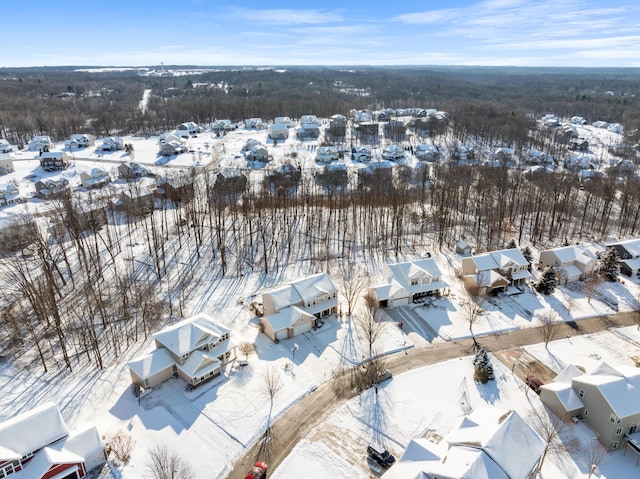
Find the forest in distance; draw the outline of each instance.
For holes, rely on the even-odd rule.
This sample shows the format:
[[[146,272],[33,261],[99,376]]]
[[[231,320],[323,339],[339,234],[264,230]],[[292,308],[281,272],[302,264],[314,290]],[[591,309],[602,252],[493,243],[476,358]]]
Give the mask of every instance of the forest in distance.
[[[108,189],[87,199],[71,190],[53,201],[55,209],[45,223],[28,215],[16,216],[2,238],[1,337],[3,351],[20,356],[17,362],[25,367],[41,366],[44,370],[75,369],[81,360],[100,370],[152,331],[165,316],[180,316],[206,274],[238,278],[254,273],[273,276],[297,261],[307,261],[319,270],[339,273],[343,260],[381,263],[400,256],[450,250],[460,238],[472,239],[477,252],[503,248],[511,241],[536,248],[636,236],[640,230],[640,180],[636,174],[608,174],[581,185],[574,171],[528,173],[518,168],[442,164],[431,175],[417,179],[400,166],[393,181],[372,182],[365,188],[343,190],[324,185],[301,173],[288,188],[263,188],[255,184],[219,186],[216,169],[195,169],[177,179],[186,192],[179,201],[156,201],[151,209],[135,200],[122,211],[110,209],[114,192]],[[539,148],[561,159],[569,154],[566,142],[538,127],[534,119],[551,112],[561,117],[582,116],[591,122],[601,120],[623,124],[629,144],[637,143],[640,81],[636,70],[443,68],[298,68],[283,69],[231,69],[191,75],[150,77],[131,72],[86,73],[63,69],[0,69],[0,101],[0,137],[22,146],[35,134],[46,134],[59,141],[77,132],[105,135],[156,135],[188,120],[204,125],[216,119],[295,117],[311,113],[323,118],[357,109],[420,107],[447,111],[449,118],[430,132],[432,142],[490,147]],[[153,91],[145,112],[138,108],[144,91]],[[136,199],[138,183],[132,178],[127,185]],[[196,83],[215,85],[210,88],[197,88]]]

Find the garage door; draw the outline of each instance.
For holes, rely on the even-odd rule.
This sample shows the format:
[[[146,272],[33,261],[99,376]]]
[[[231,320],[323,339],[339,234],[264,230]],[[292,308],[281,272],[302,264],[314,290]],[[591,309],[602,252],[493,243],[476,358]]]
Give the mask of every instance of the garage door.
[[[286,329],[276,332],[276,339],[280,340],[287,339],[288,337],[288,331],[289,330]]]
[[[294,335],[298,335],[311,330],[312,328],[312,322],[310,321],[305,321],[305,322],[299,325],[294,327]]]
[[[408,297],[406,298],[400,298],[390,301],[390,306],[393,307],[400,306],[404,306],[409,304],[409,299]]]

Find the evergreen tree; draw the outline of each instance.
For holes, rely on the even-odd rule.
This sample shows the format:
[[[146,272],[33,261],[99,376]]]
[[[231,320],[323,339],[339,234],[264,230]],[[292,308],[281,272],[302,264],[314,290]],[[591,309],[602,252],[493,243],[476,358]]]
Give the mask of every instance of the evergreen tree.
[[[536,290],[541,293],[547,295],[553,293],[558,283],[557,275],[553,267],[549,267],[548,269],[544,271],[541,279],[536,285]]]
[[[518,247],[515,239],[513,237],[508,244],[507,247],[509,249],[516,249]]]
[[[493,368],[490,360],[488,356],[487,352],[483,347],[479,347],[477,351],[473,361],[474,367],[474,380],[484,384],[491,380],[495,379]]]
[[[600,258],[601,271],[604,278],[608,281],[613,282],[617,281],[620,272],[619,259],[617,252],[614,248],[607,248],[602,254]]]
[[[533,261],[533,255],[531,250],[529,246],[526,246],[522,251],[523,256],[529,264],[528,265],[528,271],[531,272],[532,265]]]

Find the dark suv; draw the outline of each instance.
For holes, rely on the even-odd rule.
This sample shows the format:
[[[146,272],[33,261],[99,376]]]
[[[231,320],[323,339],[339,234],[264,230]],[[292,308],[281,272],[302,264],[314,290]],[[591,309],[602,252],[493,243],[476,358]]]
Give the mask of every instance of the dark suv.
[[[381,466],[387,468],[391,466],[395,461],[395,457],[392,455],[382,446],[380,444],[372,443],[367,448],[367,452],[370,458],[377,462]]]

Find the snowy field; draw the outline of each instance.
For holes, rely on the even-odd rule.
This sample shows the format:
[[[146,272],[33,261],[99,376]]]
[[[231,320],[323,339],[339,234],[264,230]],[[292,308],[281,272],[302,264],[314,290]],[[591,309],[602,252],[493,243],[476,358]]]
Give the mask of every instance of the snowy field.
[[[144,478],[148,449],[162,442],[179,452],[197,473],[197,478],[226,478],[233,464],[265,430],[271,406],[264,389],[264,371],[274,367],[284,385],[274,398],[272,420],[323,382],[328,381],[334,370],[359,363],[366,354],[353,323],[343,318],[328,319],[322,328],[276,345],[258,331],[258,321],[245,305],[261,290],[287,280],[318,272],[306,263],[294,263],[285,271],[266,277],[258,273],[238,278],[203,276],[184,316],[206,312],[230,328],[233,342],[254,341],[257,352],[249,357],[249,365],[241,369],[230,363],[220,377],[190,392],[182,380],[172,379],[148,392],[138,402],[131,390],[126,362],[153,349],[152,338],[135,346],[102,371],[84,371],[76,367],[73,372],[43,373],[41,369],[0,362],[0,420],[50,401],[58,403],[69,426],[95,425],[104,437],[125,428],[136,441],[130,462],[113,470],[109,477],[128,479]],[[280,479],[312,474],[314,478],[366,478],[379,473],[366,459],[366,445],[374,439],[383,442],[399,457],[410,439],[428,434],[436,437],[445,435],[462,413],[456,402],[465,377],[472,407],[487,405],[517,410],[526,419],[540,404],[535,394],[525,394],[523,384],[495,358],[496,381],[481,386],[474,383],[470,356],[399,374],[382,387],[377,397],[370,391],[340,405],[323,427],[341,440],[327,440],[329,434],[315,429],[270,476]],[[43,173],[34,152],[16,152],[15,172],[2,178],[2,182],[15,181],[28,203],[0,209],[0,220],[10,219],[19,213],[46,211],[48,203],[31,197],[38,179],[63,175],[77,188],[79,172],[100,166],[112,172],[122,162],[132,160],[163,174],[181,174],[193,168],[249,168],[257,179],[263,172],[259,165],[247,162],[239,152],[250,137],[267,144],[266,131],[240,129],[221,138],[207,132],[189,140],[189,152],[162,161],[158,154],[158,138],[125,137],[125,142],[134,144],[134,156],[120,152],[98,154],[92,149],[73,151],[71,168],[61,173]],[[603,283],[590,301],[580,283],[558,288],[552,296],[541,296],[528,289],[511,288],[506,295],[482,305],[483,312],[473,326],[474,335],[480,336],[538,325],[537,316],[550,307],[565,321],[628,311],[640,294],[638,280],[625,278],[623,283]],[[461,281],[453,275],[460,259],[455,256],[434,255],[452,290],[447,297],[390,311],[383,338],[376,346],[382,354],[402,353],[402,349],[469,337],[469,327],[461,310],[464,300]],[[633,327],[618,331],[582,336],[530,347],[526,350],[557,373],[572,361],[590,370],[601,358],[613,364],[632,364],[631,356],[640,356],[640,334]],[[268,145],[273,168],[295,158],[310,169],[319,168],[314,160],[318,142],[300,142],[291,137],[285,143]],[[543,470],[543,478],[587,478],[586,466],[579,454],[548,457]],[[635,468],[635,457],[620,450],[609,454],[594,476],[608,479],[635,477],[640,469]],[[569,433],[584,443],[594,436],[583,424],[572,425]],[[371,285],[378,283],[381,265],[373,265]],[[613,135],[609,141],[597,140],[602,147],[615,142]],[[354,169],[365,165],[345,160]],[[373,157],[379,157],[381,148],[376,148]]]
[[[275,368],[284,387],[276,394],[271,418],[276,418],[285,410],[328,378],[335,369],[360,362],[365,352],[352,323],[344,318],[328,320],[322,328],[276,345],[258,331],[257,320],[238,300],[247,300],[266,285],[258,274],[247,277],[204,280],[191,313],[205,311],[231,327],[233,339],[255,341],[256,354],[249,356],[249,365],[243,368],[228,365],[223,375],[195,390],[187,392],[184,381],[172,379],[145,394],[139,403],[132,393],[126,361],[154,348],[150,341],[127,352],[127,356],[102,371],[62,373],[58,376],[46,375],[39,369],[22,370],[5,363],[0,368],[0,416],[5,418],[48,401],[57,401],[71,427],[94,424],[104,436],[126,428],[136,441],[131,460],[113,476],[128,479],[143,477],[148,449],[161,442],[180,452],[198,473],[197,478],[225,478],[234,462],[264,432],[269,414],[269,399],[264,390],[264,369]],[[462,414],[456,400],[464,377],[468,386],[471,404],[475,407],[486,405],[514,409],[527,418],[540,403],[534,394],[525,395],[523,384],[495,358],[496,380],[484,386],[473,383],[472,357],[465,357],[397,375],[381,389],[377,398],[370,390],[338,407],[324,427],[340,431],[341,442],[327,440],[328,435],[316,430],[297,446],[284,463],[269,477],[284,478],[300,475],[311,466],[334,478],[369,477],[378,471],[366,459],[366,444],[375,439],[383,442],[399,457],[410,439],[428,434],[442,437]],[[614,299],[620,312],[627,310],[632,298],[639,296],[640,288],[636,281],[625,278],[625,283],[603,283],[590,303],[579,292],[561,287],[551,296],[540,296],[528,289],[483,305],[485,310],[473,327],[477,336],[536,325],[536,313],[552,306],[565,321],[610,313]],[[557,373],[572,361],[590,370],[601,358],[613,364],[632,364],[630,357],[640,355],[640,333],[634,328],[552,341],[547,351],[543,345],[528,347],[529,352]],[[453,287],[450,296],[435,301],[432,306],[414,305],[401,309],[418,315],[439,335],[429,341],[433,342],[469,337],[468,324],[459,310],[462,293],[455,278],[446,278]],[[429,342],[424,336],[398,328],[395,319],[389,318],[379,349],[386,355]],[[545,463],[543,477],[587,477],[580,455],[552,456]],[[609,454],[595,477],[611,478],[632,477],[636,458],[620,450]],[[583,442],[594,436],[583,424],[571,425],[572,434]],[[288,271],[285,280],[308,272],[300,264],[298,270]],[[443,270],[447,272],[447,259],[436,257]],[[566,307],[568,295],[573,297],[570,310]],[[292,357],[294,340],[299,348]]]

